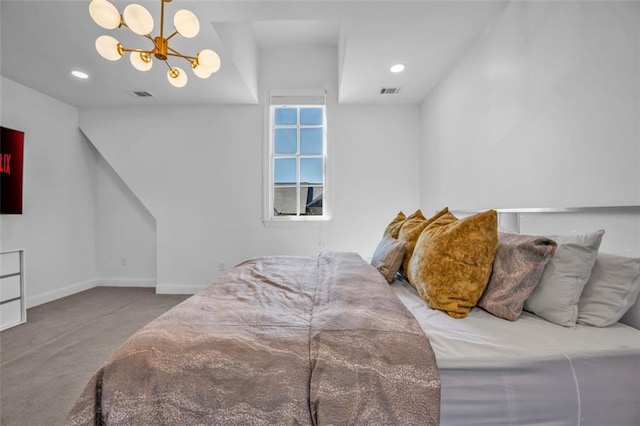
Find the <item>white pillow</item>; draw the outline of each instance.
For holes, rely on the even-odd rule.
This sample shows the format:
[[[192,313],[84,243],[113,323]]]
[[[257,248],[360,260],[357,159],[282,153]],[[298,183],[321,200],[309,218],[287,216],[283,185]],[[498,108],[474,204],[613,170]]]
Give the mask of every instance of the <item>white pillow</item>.
[[[593,268],[590,278],[585,287],[578,304],[578,323],[599,327],[604,327],[614,324],[634,305],[640,292],[640,258],[632,258],[603,253],[599,253]]]
[[[575,327],[578,315],[578,302],[585,286],[590,277],[592,269],[596,259],[604,230],[600,230],[583,235],[579,234],[564,236],[547,236],[558,244],[554,255],[546,266],[540,282],[531,295],[525,302],[524,309],[556,324],[568,327]]]

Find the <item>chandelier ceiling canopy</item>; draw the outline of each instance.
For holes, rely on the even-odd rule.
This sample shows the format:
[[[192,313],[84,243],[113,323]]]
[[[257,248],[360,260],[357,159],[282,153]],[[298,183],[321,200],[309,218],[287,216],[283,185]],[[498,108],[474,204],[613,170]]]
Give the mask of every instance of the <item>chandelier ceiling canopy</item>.
[[[205,49],[193,56],[184,55],[169,46],[170,39],[177,35],[187,38],[193,38],[198,34],[200,27],[198,19],[195,14],[188,10],[182,9],[175,13],[173,20],[173,32],[165,37],[164,28],[164,5],[173,0],[161,0],[161,9],[159,35],[155,36],[150,35],[154,27],[154,21],[150,12],[142,6],[137,4],[131,4],[125,7],[122,16],[115,6],[107,0],[92,0],[89,5],[89,13],[96,24],[103,28],[111,30],[124,26],[133,32],[146,38],[152,43],[149,49],[125,47],[113,37],[108,35],[103,35],[97,38],[95,45],[98,52],[103,58],[113,61],[119,60],[125,53],[130,53],[130,61],[134,68],[140,71],[147,71],[151,69],[153,64],[153,58],[164,62],[168,65],[167,78],[174,87],[182,87],[187,84],[188,78],[184,70],[178,67],[172,66],[168,63],[169,57],[183,58],[189,63],[195,75],[200,78],[206,79],[219,70],[221,62],[217,53],[209,49]]]

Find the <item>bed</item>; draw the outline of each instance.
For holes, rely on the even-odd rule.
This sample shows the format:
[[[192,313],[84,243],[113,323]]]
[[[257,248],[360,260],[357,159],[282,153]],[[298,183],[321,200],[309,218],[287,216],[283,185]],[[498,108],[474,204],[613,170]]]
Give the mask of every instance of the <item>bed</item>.
[[[248,424],[252,425],[407,424],[438,425],[440,404],[440,383],[434,356],[428,340],[413,317],[397,298],[380,274],[355,253],[324,253],[317,257],[275,257],[252,260],[238,266],[211,285],[150,323],[127,340],[94,375],[68,417],[68,424],[151,424],[183,425]]]
[[[640,288],[639,260],[598,253],[602,231],[575,242],[576,236],[539,239],[497,232],[497,215],[485,212],[458,220],[444,210],[429,218],[419,218],[420,227],[400,233],[409,218],[393,219],[370,262],[355,253],[322,252],[318,257],[268,257],[246,261],[133,335],[96,372],[69,414],[67,424],[236,424],[549,425],[640,425],[640,302],[635,302]],[[440,300],[421,285],[423,260],[431,259],[434,248],[448,259],[463,254],[464,265],[490,273],[481,290],[462,288],[478,300],[469,305],[463,296]],[[571,249],[576,249],[571,258],[589,255],[592,260],[578,295],[573,294],[573,324],[563,324],[565,311],[541,309],[531,301],[541,299],[536,290],[560,287],[557,274]],[[486,300],[502,270],[510,278],[515,269],[519,282],[537,281],[523,299],[516,317],[511,318]],[[606,300],[616,313],[603,318],[600,307],[590,318],[588,299],[603,297],[594,283],[618,281],[625,279],[624,301]],[[544,256],[527,266],[508,249],[524,239],[528,248],[534,243]],[[437,271],[436,281],[453,282],[447,274],[460,272],[461,266]],[[519,288],[508,292],[508,302],[524,291]],[[492,253],[479,238],[496,243]],[[618,297],[622,291],[605,286],[606,291]],[[444,226],[428,238],[423,237],[439,225]],[[466,235],[484,227],[491,232]],[[431,274],[439,264],[426,263]],[[553,298],[563,299],[563,294],[551,292]],[[632,274],[614,279],[623,270]],[[444,244],[445,236],[455,244]]]
[[[498,220],[496,212],[466,212],[467,216],[459,221],[445,208],[427,219],[419,211],[405,218],[401,211],[384,232],[397,239],[383,240],[379,246],[403,241],[407,251],[400,269],[402,275],[387,276],[396,295],[410,310],[430,340],[435,353],[441,379],[441,425],[640,425],[640,259],[627,256],[630,251],[638,252],[639,207],[635,206],[617,208],[525,209],[524,213],[509,211]],[[451,283],[466,281],[457,274],[463,268],[482,269],[482,251],[495,236],[495,222],[499,222],[497,250],[492,258],[488,282],[479,296],[471,284],[457,286]],[[372,262],[378,266],[375,253]]]

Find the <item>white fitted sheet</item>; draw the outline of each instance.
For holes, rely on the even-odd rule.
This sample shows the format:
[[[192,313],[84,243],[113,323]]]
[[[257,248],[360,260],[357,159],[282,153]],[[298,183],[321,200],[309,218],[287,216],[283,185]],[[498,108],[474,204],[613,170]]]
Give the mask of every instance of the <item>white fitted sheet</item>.
[[[605,329],[579,325],[575,328],[560,327],[527,312],[514,322],[498,318],[479,308],[474,308],[466,318],[454,319],[439,311],[430,309],[408,283],[397,280],[390,284],[398,297],[414,315],[429,338],[435,353],[442,381],[441,424],[449,425],[640,425],[640,330],[619,323]]]

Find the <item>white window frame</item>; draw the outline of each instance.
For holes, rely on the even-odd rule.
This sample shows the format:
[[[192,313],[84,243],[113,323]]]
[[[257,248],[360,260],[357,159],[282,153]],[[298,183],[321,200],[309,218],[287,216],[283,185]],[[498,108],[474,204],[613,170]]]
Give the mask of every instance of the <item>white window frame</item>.
[[[298,91],[278,91],[272,90],[270,94],[270,101],[268,107],[266,122],[267,133],[265,155],[265,205],[263,221],[266,225],[276,223],[299,222],[313,222],[330,220],[328,177],[327,132],[327,114],[324,90]],[[298,148],[296,154],[278,155],[274,153],[274,120],[275,108],[284,107],[298,108],[298,115],[300,114],[299,108],[310,107],[323,107],[323,154],[300,154],[300,144],[299,132],[301,127],[299,118],[297,125],[292,127],[298,129]],[[323,198],[322,215],[303,215],[300,211],[300,193],[301,189],[300,174],[300,158],[323,158]],[[296,190],[297,210],[296,215],[274,215],[274,164],[275,158],[296,158],[296,181],[295,186]]]

